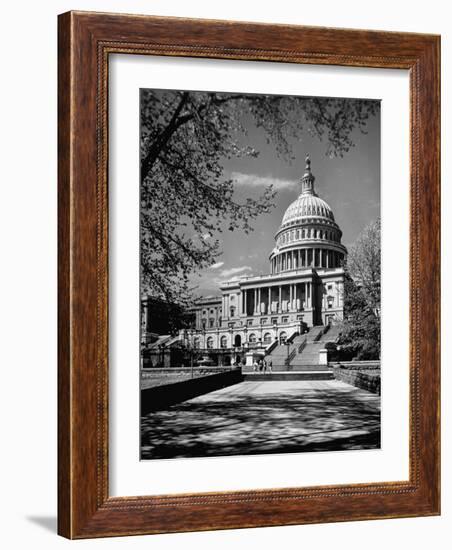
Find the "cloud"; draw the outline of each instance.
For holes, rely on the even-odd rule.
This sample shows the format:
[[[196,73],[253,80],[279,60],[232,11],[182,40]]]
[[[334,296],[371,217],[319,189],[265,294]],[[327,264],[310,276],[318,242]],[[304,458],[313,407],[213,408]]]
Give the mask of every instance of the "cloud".
[[[253,269],[249,266],[243,266],[239,267],[235,267],[227,269],[222,270],[219,274],[219,278],[227,278],[232,277],[241,273],[252,270]]]
[[[217,297],[220,293],[220,286],[229,280],[236,279],[241,274],[247,273],[253,269],[249,266],[233,267],[219,271],[215,270],[220,268],[225,262],[218,262],[206,270],[198,273],[191,276],[191,283],[197,288],[203,291],[203,294],[209,294],[214,293]],[[213,266],[217,266],[219,266],[212,271]]]
[[[232,172],[231,177],[235,182],[236,185],[255,187],[263,187],[272,185],[275,190],[288,189],[292,189],[298,187],[299,183],[298,181],[278,178],[271,176],[262,176],[254,174],[249,174],[238,172]]]
[[[218,269],[224,265],[224,262],[220,261],[222,262],[219,262],[215,263],[208,268],[214,270]]]

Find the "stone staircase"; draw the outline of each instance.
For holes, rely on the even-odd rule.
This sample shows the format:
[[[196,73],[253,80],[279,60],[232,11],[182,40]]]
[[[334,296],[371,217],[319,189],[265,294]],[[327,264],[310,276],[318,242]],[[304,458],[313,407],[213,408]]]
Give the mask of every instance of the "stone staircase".
[[[310,342],[308,341],[305,346],[301,353],[296,354],[290,362],[290,366],[294,369],[298,367],[306,366],[311,365],[319,365],[319,354],[320,350],[324,348],[325,342]]]
[[[274,348],[268,356],[267,354],[267,360],[271,358],[272,364],[272,371],[281,371],[287,369],[286,362],[288,356],[295,350],[297,346],[292,343],[288,345],[279,345]]]
[[[339,326],[332,326],[315,326],[310,329],[308,333],[294,337],[288,348],[286,345],[277,345],[266,358],[272,360],[272,373],[250,373],[250,378],[255,380],[262,379],[279,379],[287,377],[290,375],[290,379],[333,379],[332,370],[324,365],[319,365],[319,350],[324,349],[326,342],[333,342],[338,338],[340,329]],[[289,364],[286,363],[289,356]]]
[[[320,341],[325,342],[323,343],[330,342],[335,342],[339,336],[340,332],[340,326],[338,325],[331,325],[327,331],[326,332],[326,333],[321,336]]]
[[[303,335],[299,335],[294,337],[289,345],[277,345],[266,358],[272,361],[272,373],[286,373],[303,370],[312,373],[315,371],[324,371],[326,367],[318,365],[318,354],[315,356],[317,348],[320,349],[324,345],[315,343],[320,337],[325,328],[324,326],[316,326],[311,328],[309,332]],[[299,348],[305,341],[307,342],[303,351],[299,354]],[[268,372],[262,376],[268,376]],[[304,360],[300,361],[301,356]],[[286,361],[289,357],[289,362]]]

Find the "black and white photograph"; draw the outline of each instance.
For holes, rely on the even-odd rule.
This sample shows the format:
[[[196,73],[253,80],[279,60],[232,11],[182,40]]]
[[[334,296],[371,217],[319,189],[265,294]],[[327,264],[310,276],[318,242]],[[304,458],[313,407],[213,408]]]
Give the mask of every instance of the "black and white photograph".
[[[379,99],[285,96],[203,91],[140,89],[140,391],[141,395],[140,460],[380,449],[380,103]]]

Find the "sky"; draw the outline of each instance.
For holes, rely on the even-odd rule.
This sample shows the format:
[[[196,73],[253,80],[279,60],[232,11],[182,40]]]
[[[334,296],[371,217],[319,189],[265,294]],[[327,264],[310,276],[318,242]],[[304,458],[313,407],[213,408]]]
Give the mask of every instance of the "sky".
[[[293,143],[296,159],[292,164],[278,156],[272,146],[267,144],[263,132],[256,128],[252,119],[243,122],[248,131],[247,139],[260,153],[257,158],[246,157],[223,162],[225,178],[233,177],[235,181],[235,196],[237,200],[260,195],[265,187],[271,183],[277,192],[271,212],[263,215],[252,223],[254,231],[248,234],[224,231],[220,237],[222,253],[212,266],[192,276],[191,281],[197,288],[196,294],[207,296],[219,294],[219,284],[227,280],[245,275],[269,274],[269,255],[274,245],[274,236],[279,228],[285,211],[301,192],[301,178],[304,172],[306,153],[310,155],[312,172],[315,177],[315,192],[332,207],[336,221],[343,232],[342,242],[347,248],[352,244],[366,225],[380,215],[380,113],[368,120],[365,135],[356,128],[352,135],[355,146],[341,158],[330,158],[326,156],[327,144],[304,132],[298,141]]]

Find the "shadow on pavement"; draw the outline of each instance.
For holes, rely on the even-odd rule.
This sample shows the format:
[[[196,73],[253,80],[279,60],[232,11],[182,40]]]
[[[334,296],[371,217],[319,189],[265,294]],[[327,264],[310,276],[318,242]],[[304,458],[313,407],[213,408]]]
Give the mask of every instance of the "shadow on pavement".
[[[246,393],[230,395],[226,393],[217,392],[143,416],[141,420],[142,438],[141,459],[220,456],[361,449],[375,449],[380,447],[380,400],[372,394],[347,386],[339,388],[317,390],[311,389],[270,394]]]

